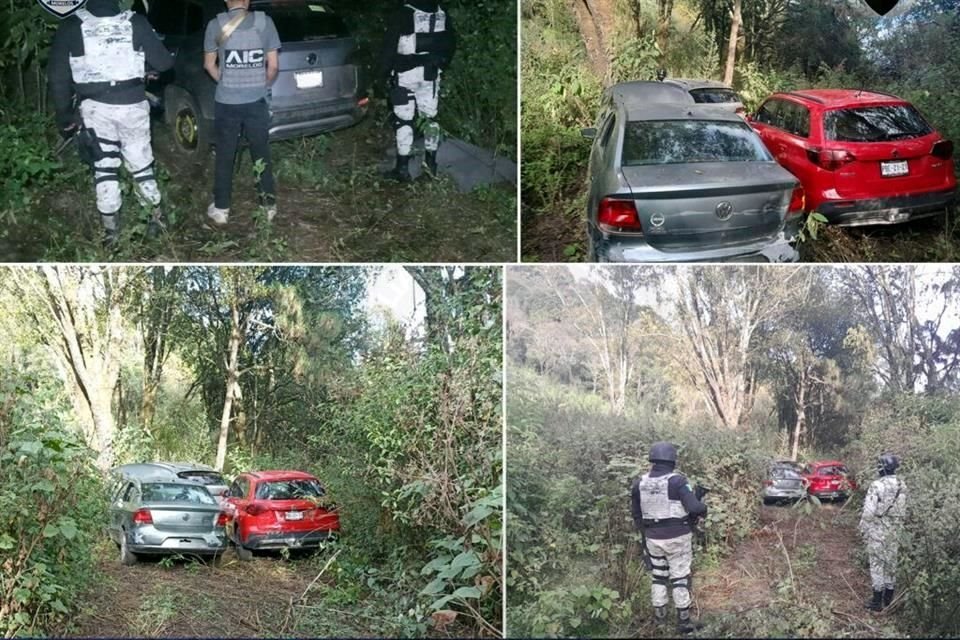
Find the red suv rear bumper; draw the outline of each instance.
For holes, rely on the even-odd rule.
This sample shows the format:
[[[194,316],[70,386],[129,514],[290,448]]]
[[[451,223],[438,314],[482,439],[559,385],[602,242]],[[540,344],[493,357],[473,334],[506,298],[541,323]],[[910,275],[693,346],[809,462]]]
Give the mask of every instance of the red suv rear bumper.
[[[957,192],[955,188],[947,190],[898,197],[857,200],[842,200],[825,202],[815,207],[815,211],[824,215],[831,224],[842,226],[877,225],[882,224],[896,224],[940,214],[956,201]]]
[[[243,542],[243,546],[249,549],[270,549],[316,547],[331,537],[336,532],[327,530],[320,531],[300,532],[282,532],[258,534],[251,534]]]

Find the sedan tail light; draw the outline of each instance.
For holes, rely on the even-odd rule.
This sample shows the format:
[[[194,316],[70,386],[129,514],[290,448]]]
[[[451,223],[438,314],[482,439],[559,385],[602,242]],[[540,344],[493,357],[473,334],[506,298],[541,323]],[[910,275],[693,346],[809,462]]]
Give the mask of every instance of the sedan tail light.
[[[948,159],[953,156],[954,147],[953,142],[949,140],[940,140],[934,144],[931,150],[931,155],[944,159]]]
[[[764,480],[763,483],[764,486],[768,487],[773,485],[774,484],[773,481],[769,480]]]
[[[643,231],[635,204],[633,200],[611,198],[607,197],[601,200],[598,210],[598,224],[609,229],[642,232]]]
[[[133,514],[133,524],[153,524],[151,512],[147,509],[140,509]]]
[[[788,215],[794,215],[802,213],[805,208],[805,194],[802,186],[797,185],[794,189],[791,195],[791,199],[787,211]]]
[[[216,526],[220,527],[225,526],[230,522],[232,518],[229,513],[223,512],[219,512],[216,522]]]
[[[829,171],[833,171],[856,160],[855,156],[847,150],[824,150],[817,148],[811,148],[806,150],[808,158],[811,162]]]

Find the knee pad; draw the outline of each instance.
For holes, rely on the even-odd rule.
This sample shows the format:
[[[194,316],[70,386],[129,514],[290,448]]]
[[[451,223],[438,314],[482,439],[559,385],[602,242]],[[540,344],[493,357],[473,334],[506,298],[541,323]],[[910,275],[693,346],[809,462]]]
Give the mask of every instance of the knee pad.
[[[692,580],[690,575],[677,578],[670,579],[671,584],[674,589],[681,588],[685,589],[690,591],[692,587]]]

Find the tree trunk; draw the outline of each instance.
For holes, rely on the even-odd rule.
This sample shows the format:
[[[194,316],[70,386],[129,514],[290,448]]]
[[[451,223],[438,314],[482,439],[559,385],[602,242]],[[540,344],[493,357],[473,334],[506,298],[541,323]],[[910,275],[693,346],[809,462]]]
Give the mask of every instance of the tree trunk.
[[[238,365],[241,336],[239,302],[234,298],[231,307],[231,330],[228,353],[225,392],[216,457],[215,467],[218,471],[222,471],[224,466],[229,432],[231,414],[233,402],[239,391],[238,379],[239,375]]]
[[[802,370],[796,393],[797,406],[796,404],[796,417],[791,454],[791,460],[796,462],[798,458],[801,434],[804,427],[805,417],[806,383],[806,372]]]
[[[656,34],[656,40],[659,51],[659,60],[662,67],[664,65],[669,38],[669,31],[674,0],[658,0],[658,18]]]
[[[736,57],[737,42],[742,21],[742,0],[734,0],[730,32],[728,43],[723,81],[728,86],[732,85],[734,74],[734,69]]]

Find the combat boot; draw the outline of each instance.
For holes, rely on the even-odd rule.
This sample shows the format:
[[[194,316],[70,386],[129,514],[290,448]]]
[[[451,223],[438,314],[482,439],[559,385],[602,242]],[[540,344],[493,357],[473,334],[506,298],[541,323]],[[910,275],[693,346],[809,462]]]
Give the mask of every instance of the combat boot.
[[[396,159],[396,165],[392,172],[390,172],[389,177],[401,183],[408,183],[412,181],[412,177],[409,170],[409,164],[410,156],[406,156],[398,155]]]
[[[654,608],[654,620],[657,625],[661,626],[665,624],[667,619],[667,611],[666,606],[659,606]]]
[[[680,634],[688,634],[700,629],[704,626],[697,621],[693,620],[690,615],[690,611],[689,608],[677,609],[678,618],[677,629]]]
[[[432,178],[438,177],[437,150],[428,150],[425,152],[424,163],[427,175]]]
[[[883,593],[883,608],[885,609],[890,606],[894,598],[894,588],[886,588]]]
[[[101,212],[100,215],[102,238],[101,236],[102,245],[105,250],[112,251],[117,247],[119,236],[119,232],[117,224],[117,220],[119,216],[119,211],[106,214]]]
[[[881,611],[883,607],[883,600],[884,592],[880,590],[874,590],[873,593],[872,600],[867,603],[866,608],[873,611]]]

